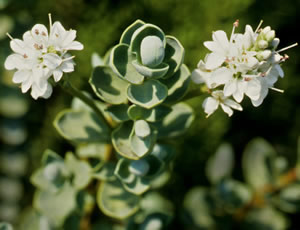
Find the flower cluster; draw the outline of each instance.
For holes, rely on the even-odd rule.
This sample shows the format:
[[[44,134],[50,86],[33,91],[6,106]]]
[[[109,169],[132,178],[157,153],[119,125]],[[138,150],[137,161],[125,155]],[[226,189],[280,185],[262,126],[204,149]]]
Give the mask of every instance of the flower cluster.
[[[275,37],[275,31],[268,26],[260,29],[261,23],[254,32],[251,26],[247,25],[243,34],[239,33],[235,33],[235,28],[238,27],[238,20],[233,25],[232,33],[229,39],[224,31],[220,30],[213,32],[212,37],[213,41],[208,41],[204,42],[204,46],[212,52],[207,54],[204,61],[200,60],[196,69],[192,72],[192,80],[197,84],[204,83],[208,89],[206,90],[212,95],[204,101],[203,106],[208,117],[221,105],[222,108],[230,117],[233,112],[232,108],[238,110],[243,110],[240,105],[245,95],[249,97],[254,106],[259,106],[263,101],[267,94],[269,89],[278,90],[276,91],[283,92],[273,87],[279,77],[283,78],[284,74],[280,64],[288,58],[287,54],[283,56],[279,53],[290,47],[275,51],[279,43],[279,39]],[[228,99],[232,97],[235,100]],[[298,44],[291,45],[292,47]]]
[[[14,53],[7,57],[5,64],[5,68],[8,70],[18,70],[14,73],[13,80],[14,83],[21,83],[21,89],[23,93],[27,92],[31,87],[31,94],[34,99],[41,97],[44,98],[49,98],[52,93],[52,85],[47,81],[52,75],[56,83],[61,79],[63,72],[70,72],[74,71],[74,64],[73,58],[75,58],[68,53],[69,50],[83,50],[83,45],[79,42],[74,40],[76,36],[76,30],[65,30],[61,23],[57,21],[52,26],[51,15],[49,15],[50,27],[49,34],[46,27],[41,24],[36,24],[31,30],[24,33],[23,40],[18,39],[14,39],[8,34],[11,39],[10,45]]]

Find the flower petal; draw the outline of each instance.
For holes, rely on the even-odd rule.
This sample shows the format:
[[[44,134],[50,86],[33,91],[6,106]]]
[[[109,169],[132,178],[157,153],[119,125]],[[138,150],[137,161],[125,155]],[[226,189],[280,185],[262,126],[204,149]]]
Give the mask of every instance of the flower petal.
[[[221,102],[221,106],[224,112],[228,114],[229,117],[232,116],[233,112],[233,110],[228,106],[222,103]]]
[[[53,75],[55,82],[57,82],[62,78],[63,74],[64,73],[60,70],[58,69],[53,71]]]
[[[31,75],[31,71],[27,70],[20,70],[16,72],[15,71],[12,81],[15,83],[21,83],[28,80],[29,79]]]
[[[52,95],[53,89],[51,84],[47,84],[47,88],[46,92],[42,95],[41,96],[42,98],[47,99]]]
[[[229,69],[225,67],[222,67],[216,70],[212,73],[211,78],[212,78],[211,81],[216,83],[218,85],[226,84],[227,83],[232,79],[232,75],[233,75],[231,71],[230,69],[229,71]]]
[[[24,58],[19,54],[13,54],[9,55],[6,59],[6,60],[4,64],[5,69],[9,70],[18,69],[22,69],[24,66]]]
[[[24,54],[24,50],[26,46],[26,44],[24,43],[25,42],[19,39],[14,39],[10,41],[10,46],[12,50],[16,53],[23,55]]]
[[[222,65],[225,60],[225,57],[220,55],[216,53],[209,53],[211,54],[207,55],[206,63],[205,65],[206,69],[207,69],[211,70],[216,68]]]
[[[247,85],[247,89],[246,89],[245,93],[250,99],[254,100],[258,100],[260,96],[261,89],[261,85],[259,81],[255,79],[253,79],[249,81]]]
[[[69,50],[82,50],[84,48],[83,44],[77,41],[73,41],[70,45],[68,45],[66,49]]]
[[[224,102],[224,104],[236,110],[242,111],[243,110],[242,106],[233,100],[229,99],[226,99]]]
[[[55,69],[62,63],[62,59],[56,54],[52,53],[48,53],[44,55],[43,56],[43,61],[46,66],[50,69]]]
[[[71,31],[66,31],[66,33],[64,34],[61,46],[62,47],[66,49],[68,49],[69,45],[71,45],[71,44],[74,40],[76,37],[76,31],[74,30],[69,30]]]
[[[215,112],[219,105],[219,101],[212,97],[209,97],[205,99],[202,105],[206,114],[207,114],[207,117],[211,115],[214,111]]]

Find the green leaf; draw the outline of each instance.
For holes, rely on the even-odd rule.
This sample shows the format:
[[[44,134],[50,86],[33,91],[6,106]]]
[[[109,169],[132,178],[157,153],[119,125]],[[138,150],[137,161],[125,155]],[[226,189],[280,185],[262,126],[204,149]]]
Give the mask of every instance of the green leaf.
[[[127,113],[127,111],[129,107],[129,105],[125,104],[121,104],[119,105],[114,105],[108,106],[106,110],[111,116],[114,120],[118,122],[122,122],[130,120],[130,118]]]
[[[112,104],[117,104],[126,103],[127,99],[126,90],[128,86],[127,82],[119,78],[109,67],[105,66],[99,66],[95,68],[94,69],[91,78],[89,82],[96,95],[106,102]]]
[[[142,195],[144,193],[150,189],[150,183],[148,179],[146,178],[136,176],[132,182],[130,183],[123,183],[124,188],[129,192],[134,194],[138,196]]]
[[[119,125],[112,133],[112,142],[114,147],[119,154],[124,157],[129,159],[133,159],[136,160],[140,158],[140,156],[136,154],[136,153],[132,151],[131,146],[130,140],[131,134],[133,131],[133,123],[132,121],[128,121]]]
[[[92,173],[90,165],[86,162],[81,160],[76,159],[74,155],[73,154],[69,152],[67,154],[65,159],[66,165],[69,171],[73,173],[73,177],[72,184],[75,188],[79,190],[83,189],[90,183],[91,179],[91,175]]]
[[[121,158],[118,162],[116,167],[114,173],[118,178],[119,179],[124,183],[129,183],[133,182],[136,176],[136,175],[130,172],[129,169],[131,161],[124,158]]]
[[[215,189],[216,193],[214,194],[216,197],[217,203],[221,205],[227,212],[231,213],[235,213],[237,209],[241,208],[248,204],[251,200],[252,198],[252,194],[250,188],[241,182],[230,179],[226,179],[221,181],[217,184]]]
[[[135,132],[132,132],[130,138],[130,142],[131,148],[134,153],[141,158],[145,156],[147,154],[151,152],[156,142],[156,138],[157,134],[156,130],[151,126],[148,125],[149,130],[147,131],[145,130],[145,128],[139,130],[137,134],[137,130],[135,128]],[[148,132],[148,135],[143,137],[143,136],[140,135],[144,135],[147,133],[145,132]]]
[[[111,181],[115,179],[114,170],[115,172],[116,164],[112,162],[105,162],[104,164],[100,165],[101,167],[96,168],[95,172],[92,174],[93,178],[95,178],[104,181]]]
[[[152,153],[151,151],[151,155],[156,157],[158,159],[166,164],[168,164],[175,156],[176,152],[175,148],[169,145],[165,144],[156,144],[154,147]]]
[[[225,143],[221,145],[213,156],[211,156],[207,163],[206,168],[206,174],[209,180],[212,184],[216,184],[217,183],[221,180],[227,177],[230,177],[233,169],[234,163],[234,157],[233,150],[231,146],[231,145]]]
[[[101,183],[97,193],[97,201],[98,205],[103,213],[111,217],[119,219],[125,219],[129,217],[134,214],[138,210],[139,206],[139,197],[125,190],[122,185],[118,180],[113,181],[108,181]]]
[[[163,102],[168,103],[174,103],[180,100],[185,94],[188,90],[191,78],[190,77],[190,72],[186,65],[181,65],[180,70],[175,73],[171,78],[165,79],[160,80],[163,84],[167,86],[168,90],[168,96],[166,100]]]
[[[128,98],[131,102],[147,109],[150,109],[162,103],[166,98],[168,94],[168,90],[166,86],[156,80],[147,80],[141,85],[129,85],[127,92]]]
[[[102,160],[105,159],[106,154],[109,150],[110,152],[111,145],[109,144],[98,142],[100,143],[96,143],[82,144],[78,145],[76,149],[76,153],[79,157],[80,158],[94,158]]]
[[[168,64],[162,63],[159,65],[155,67],[148,67],[141,64],[136,60],[135,59],[132,63],[133,65],[140,74],[146,77],[154,79],[160,78],[164,76],[167,72],[169,68]]]
[[[207,188],[201,187],[194,187],[187,193],[184,199],[184,208],[192,219],[192,223],[196,226],[201,229],[214,229],[216,228],[216,224],[211,214],[213,210],[212,200],[211,199],[209,195],[209,190],[208,192]]]
[[[272,173],[274,161],[276,154],[272,146],[264,140],[260,138],[258,138],[251,141],[248,144],[244,152],[242,160],[243,173],[246,181],[249,184],[254,188],[257,189],[261,188],[267,184],[273,183],[273,175]]]
[[[284,215],[280,212],[270,207],[266,207],[264,208],[252,209],[248,214],[243,222],[243,224],[240,228],[247,230],[254,230],[252,229],[259,230],[284,230],[288,229],[288,221]]]
[[[31,207],[23,210],[19,220],[18,221],[18,230],[41,230],[41,227],[43,227],[43,230],[52,230],[53,228],[49,222],[49,220],[44,216],[43,216]]]
[[[98,53],[94,52],[93,51],[91,58],[91,63],[93,68],[94,68],[98,66],[103,66],[105,65],[104,61]]]
[[[67,109],[60,112],[54,121],[54,125],[57,130],[61,136],[70,141],[77,143],[106,142],[110,140],[110,131],[105,122],[92,111],[75,111]]]
[[[38,190],[35,194],[33,204],[35,208],[49,219],[51,223],[55,224],[55,226],[61,226],[67,217],[75,210],[76,206],[76,191],[72,188],[70,184],[66,183],[62,189],[57,193],[52,193],[46,190]]]
[[[137,20],[128,27],[126,29],[123,33],[120,40],[120,43],[122,43],[130,45],[132,36],[135,31],[139,28],[145,24],[144,22],[140,20]]]
[[[49,149],[46,149],[43,154],[42,159],[42,165],[46,165],[53,162],[63,162],[63,158],[53,151]]]
[[[161,64],[164,58],[165,54],[165,46],[162,40],[157,36],[148,36],[144,37],[140,45],[140,51],[141,61],[142,65],[152,68],[156,67]]]
[[[164,62],[166,62],[170,67],[167,74],[166,73],[165,78],[167,78],[171,77],[174,73],[178,71],[184,60],[185,51],[183,46],[182,45],[175,37],[167,35],[166,38],[166,43],[167,41],[165,52],[165,57]]]
[[[162,42],[164,48],[166,45],[166,41],[164,32],[158,27],[154,25],[150,24],[144,24],[144,25],[137,29],[133,34],[131,40],[130,48],[130,52],[135,52],[140,63],[142,63],[141,56],[141,46],[143,39],[149,36],[155,36],[159,38]]]
[[[162,120],[166,115],[172,111],[172,109],[168,106],[164,105],[160,105],[155,107],[151,109],[146,109],[142,107],[135,105],[131,105],[128,110],[128,116],[133,120],[138,120],[142,119],[147,121],[150,122],[154,122]]]
[[[1,224],[0,222],[0,230],[13,230],[13,228],[11,224],[2,222]]]
[[[293,184],[281,190],[275,202],[279,207],[279,208],[285,212],[291,213],[295,213],[299,211],[300,209],[300,185],[298,184]]]
[[[178,136],[185,132],[190,126],[194,119],[194,116],[193,111],[190,106],[184,103],[179,103],[177,104],[172,106],[172,111],[161,121],[153,124],[159,131],[158,134],[158,138],[169,138]]]
[[[135,67],[134,67],[132,63],[135,59],[134,54],[129,53],[129,46],[124,44],[119,44],[112,49],[110,57],[110,66],[114,73],[122,79],[132,84],[142,84],[144,80],[144,76],[137,72]]]

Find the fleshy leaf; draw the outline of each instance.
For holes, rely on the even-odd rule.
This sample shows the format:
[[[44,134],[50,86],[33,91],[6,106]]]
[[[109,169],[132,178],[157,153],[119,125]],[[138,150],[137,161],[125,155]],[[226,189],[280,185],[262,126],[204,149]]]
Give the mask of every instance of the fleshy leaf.
[[[164,105],[160,105],[155,107],[151,109],[146,109],[142,107],[135,105],[131,105],[128,110],[128,114],[131,119],[133,120],[137,120],[141,119],[145,120],[149,122],[154,122],[162,120],[166,115],[172,111],[172,109],[168,106]]]
[[[13,230],[13,229],[12,225],[8,223],[2,223],[4,222],[0,223],[0,230]]]
[[[159,80],[168,87],[168,96],[166,100],[165,99],[165,103],[174,103],[181,99],[187,91],[189,86],[190,80],[190,72],[186,65],[181,65],[180,70],[175,73],[171,78]]]
[[[128,44],[129,46],[131,42],[131,38],[134,32],[139,28],[145,24],[144,22],[140,20],[136,20],[135,22],[130,25],[130,26],[126,28],[121,37],[120,42],[121,43]]]
[[[137,54],[137,58],[141,64],[142,62],[140,54],[141,44],[144,38],[148,36],[156,36],[161,39],[164,48],[166,45],[166,41],[164,32],[158,27],[154,25],[150,24],[145,24],[136,30],[133,34],[131,40],[130,48],[130,52],[134,52]]]
[[[242,160],[243,173],[246,181],[254,188],[259,189],[268,184],[273,183],[272,169],[276,155],[276,154],[272,146],[264,140],[260,138],[258,138],[251,141],[247,146],[244,152]]]
[[[92,176],[97,179],[104,181],[110,181],[115,179],[114,171],[116,167],[115,163],[111,162],[105,162],[101,167],[97,168],[95,172],[94,172]]]
[[[113,72],[117,74],[120,78],[130,83],[135,84],[142,84],[144,80],[144,76],[137,72],[136,68],[134,67],[132,63],[135,59],[134,55],[128,52],[129,46],[124,44],[119,44],[112,49],[110,57],[110,67],[112,68]]]
[[[112,133],[112,142],[114,147],[119,154],[126,158],[136,160],[140,158],[141,157],[134,152],[133,152],[131,148],[130,138],[131,134],[133,131],[133,123],[132,121],[128,121],[119,125]]]
[[[180,67],[184,60],[185,51],[182,45],[175,37],[167,35],[166,38],[166,42],[167,42],[165,51],[165,57],[164,62],[166,62],[170,67],[167,74],[165,76],[166,78],[171,77],[174,73],[178,71]]]
[[[298,184],[293,184],[281,190],[275,202],[280,209],[286,212],[291,213],[295,213],[299,211],[300,209],[300,185]]]
[[[194,225],[201,229],[215,229],[216,225],[216,224],[212,215],[213,209],[213,205],[210,197],[207,188],[201,187],[195,187],[190,190],[186,195],[184,199],[184,207],[185,209],[191,217]]]
[[[154,123],[154,126],[159,130],[158,134],[158,138],[166,138],[175,137],[182,134],[186,130],[189,128],[194,119],[194,116],[193,111],[191,107],[184,103],[179,103],[173,106],[172,105],[172,110],[162,121]]]
[[[86,162],[85,161],[76,159],[74,155],[73,154],[69,152],[67,154],[65,159],[66,165],[69,170],[73,175],[73,177],[72,184],[75,188],[80,190],[84,188],[90,183],[91,179],[91,174],[92,174],[90,165]]]
[[[123,183],[132,183],[134,180],[136,176],[137,175],[135,175],[129,171],[130,163],[131,161],[124,158],[121,158],[118,162],[116,167],[114,173]]]
[[[55,127],[60,134],[62,136],[66,139],[76,143],[80,143],[103,142],[110,140],[110,131],[105,122],[100,118],[92,111],[73,111],[68,109],[60,112],[57,116],[54,122]]]
[[[129,107],[129,105],[125,104],[119,104],[121,105],[116,105],[108,106],[106,110],[111,116],[114,120],[118,122],[122,122],[130,120],[129,115],[128,117],[127,111]]]
[[[63,188],[57,193],[52,193],[45,190],[41,190],[37,191],[34,197],[34,207],[41,213],[45,216],[53,223],[57,226],[62,225],[66,218],[75,210],[76,204],[76,192],[67,182]]]
[[[225,178],[230,176],[233,169],[234,163],[234,159],[233,150],[231,146],[231,145],[224,143],[226,144],[223,144],[219,147],[214,155],[209,158],[206,169],[206,174],[211,183],[214,184],[218,183],[221,179]]]
[[[156,79],[163,77],[167,72],[169,68],[168,64],[162,63],[159,65],[153,68],[152,68],[145,66],[142,65],[137,62],[137,60],[134,60],[132,63],[133,65],[140,74],[144,76],[149,78]]]
[[[129,85],[128,89],[127,90],[128,98],[131,102],[147,109],[150,109],[160,104],[166,99],[168,92],[168,91],[167,87],[158,81],[156,80],[147,80],[141,85]]]
[[[76,154],[81,158],[94,158],[103,160],[104,159],[106,154],[110,149],[110,144],[103,143],[99,142],[100,143],[96,143],[82,144],[78,145],[76,149]]]
[[[107,181],[102,183],[99,188],[97,194],[97,201],[98,205],[104,214],[114,218],[121,219],[125,219],[129,217],[134,214],[138,210],[139,206],[139,197],[125,190],[122,185],[118,180],[113,181]]]
[[[94,69],[91,78],[89,82],[91,84],[92,88],[96,94],[98,96],[103,100],[111,104],[119,104],[124,103],[127,101],[126,92],[126,88],[128,87],[128,83],[117,76],[116,75],[109,67],[103,66],[99,66],[95,68]]]
[[[148,179],[141,177],[135,177],[133,181],[130,183],[123,183],[125,189],[129,192],[139,196],[146,192],[146,191],[150,189],[150,183]]]

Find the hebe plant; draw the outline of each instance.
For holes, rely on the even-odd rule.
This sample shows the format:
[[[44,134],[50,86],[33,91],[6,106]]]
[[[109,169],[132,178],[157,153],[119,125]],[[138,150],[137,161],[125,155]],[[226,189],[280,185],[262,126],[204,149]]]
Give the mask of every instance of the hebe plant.
[[[168,181],[172,169],[171,162],[177,152],[168,140],[178,137],[188,129],[194,120],[193,109],[184,102],[187,98],[201,95],[200,87],[188,94],[191,76],[189,69],[184,63],[184,48],[176,38],[165,34],[159,27],[137,20],[124,31],[118,44],[107,51],[103,59],[93,55],[93,69],[89,82],[95,95],[82,91],[72,86],[69,75],[61,76],[74,70],[74,57],[69,54],[69,50],[82,50],[84,45],[74,40],[76,36],[76,30],[65,30],[59,22],[52,24],[50,16],[50,32],[45,26],[38,24],[25,33],[22,40],[12,38],[11,47],[15,53],[9,56],[4,64],[8,70],[17,69],[12,80],[16,83],[21,83],[22,91],[26,93],[31,87],[31,95],[36,99],[40,97],[47,98],[51,96],[53,86],[59,85],[74,97],[71,107],[60,112],[54,121],[54,125],[60,135],[74,145],[75,152],[67,152],[64,157],[50,150],[44,152],[41,167],[32,174],[31,181],[37,188],[34,198],[33,205],[37,211],[25,226],[29,229],[67,229],[72,222],[72,229],[89,229],[98,227],[91,219],[93,214],[99,210],[94,207],[99,207],[103,214],[122,221],[113,227],[121,229],[164,229],[171,220],[173,209],[172,204],[155,191]],[[246,84],[250,82],[262,82],[258,89],[253,89],[253,85],[244,93],[258,99],[262,90],[263,78],[277,78],[271,83],[263,86],[266,92],[277,81],[278,73],[264,66],[279,69],[281,59],[276,61],[268,60],[275,56],[282,57],[275,50],[272,42],[275,38],[272,33],[268,38],[268,42],[262,44],[265,38],[261,31],[254,32],[248,28],[245,34],[232,34],[229,42],[224,32],[216,31],[210,46],[212,53],[207,56],[205,62],[200,61],[193,80],[197,83],[206,83],[205,90],[210,93],[220,85],[231,84],[234,79]],[[233,166],[231,152],[224,155],[218,156],[208,164],[208,176],[216,188],[209,199],[213,202],[216,198],[222,206],[219,212],[232,214],[235,210],[251,200],[251,191],[239,182],[227,179]],[[238,103],[221,95],[204,101],[205,112],[210,116],[220,104],[225,113],[232,115],[232,108],[241,110]],[[199,218],[193,214],[195,221],[200,223],[200,228],[213,229],[214,223],[209,210],[198,204],[206,216]],[[186,196],[185,204],[187,209],[194,212],[193,193]],[[225,53],[219,54],[220,46],[224,43],[229,44]],[[237,73],[229,72],[231,66],[242,69]],[[271,49],[269,56],[261,57],[263,50]],[[241,54],[229,53],[232,49],[241,51]],[[247,38],[251,40],[249,47],[240,44],[247,43]],[[241,55],[237,64],[235,55]],[[222,167],[220,161],[229,163]],[[224,77],[223,69],[229,73]],[[103,227],[104,223],[100,222],[99,228]],[[252,60],[250,67],[247,58]],[[217,79],[216,85],[210,83]],[[206,190],[199,193],[206,195]],[[253,47],[260,46],[257,51]]]

